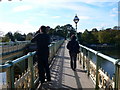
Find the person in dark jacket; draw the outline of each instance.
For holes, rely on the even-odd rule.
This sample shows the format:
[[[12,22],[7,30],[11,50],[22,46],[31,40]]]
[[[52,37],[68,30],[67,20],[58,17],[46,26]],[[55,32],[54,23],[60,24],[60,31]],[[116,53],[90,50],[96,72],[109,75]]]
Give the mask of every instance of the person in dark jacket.
[[[47,78],[47,81],[51,81],[50,71],[48,62],[49,52],[49,47],[48,47],[50,43],[50,39],[49,36],[46,31],[46,27],[45,26],[41,26],[39,30],[37,30],[41,32],[39,33],[37,33],[33,39],[32,38],[31,42],[36,42],[37,46],[37,51],[36,52],[38,65],[39,75],[39,81],[40,79],[41,83],[44,83],[45,81],[45,74]]]
[[[80,48],[79,44],[76,40],[76,36],[74,34],[71,36],[71,40],[68,42],[67,47],[68,51],[69,49],[69,53],[71,61],[70,62],[72,70],[74,70],[75,72],[76,68],[76,63],[77,53],[79,53],[79,48]]]

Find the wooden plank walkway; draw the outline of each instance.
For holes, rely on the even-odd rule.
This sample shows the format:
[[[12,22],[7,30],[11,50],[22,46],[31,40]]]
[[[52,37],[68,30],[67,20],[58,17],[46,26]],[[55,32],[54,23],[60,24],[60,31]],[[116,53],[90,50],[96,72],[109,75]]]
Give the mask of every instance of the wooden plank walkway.
[[[41,90],[47,90],[62,89],[60,90],[66,89],[70,90],[75,89],[83,90],[87,88],[89,90],[90,90],[90,87],[93,90],[94,90],[94,85],[90,78],[88,77],[86,72],[84,72],[86,71],[82,69],[82,64],[81,66],[78,60],[77,61],[77,66],[76,71],[73,71],[70,66],[70,59],[68,51],[66,48],[67,41],[66,40],[64,44],[63,44],[58,52],[58,53],[55,58],[54,61],[54,63],[51,68],[51,75],[52,81],[48,83],[49,82],[42,84],[44,85],[39,85],[37,89],[39,90],[43,89]]]

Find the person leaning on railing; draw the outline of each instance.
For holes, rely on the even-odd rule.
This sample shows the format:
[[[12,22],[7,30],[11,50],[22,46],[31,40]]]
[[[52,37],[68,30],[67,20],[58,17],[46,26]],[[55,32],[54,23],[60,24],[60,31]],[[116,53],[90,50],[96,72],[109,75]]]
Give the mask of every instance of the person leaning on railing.
[[[33,42],[35,42],[37,44],[37,48],[36,52],[38,65],[39,75],[39,79],[41,82],[41,84],[45,82],[45,76],[46,78],[47,76],[47,81],[51,81],[50,71],[48,61],[49,53],[49,49],[48,45],[50,44],[50,38],[48,34],[47,33],[47,28],[45,26],[41,26],[34,38],[30,41]],[[45,75],[46,73],[46,76]]]

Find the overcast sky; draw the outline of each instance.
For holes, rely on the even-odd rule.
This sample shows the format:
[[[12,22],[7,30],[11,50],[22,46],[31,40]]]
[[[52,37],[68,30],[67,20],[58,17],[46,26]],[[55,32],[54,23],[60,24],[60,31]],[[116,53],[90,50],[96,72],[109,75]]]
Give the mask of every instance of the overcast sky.
[[[61,26],[66,24],[70,24],[74,27],[75,27],[75,23],[73,21],[75,14],[76,16],[76,13],[80,20],[78,24],[78,32],[82,32],[86,29],[90,30],[93,28],[97,28],[98,30],[104,28],[113,28],[113,27],[118,25],[118,1],[120,0],[21,0],[23,1],[18,0],[14,0],[10,1],[6,0],[2,0],[0,3],[0,31],[3,31],[4,33],[4,34],[10,31],[14,33],[14,32],[18,30],[22,33],[25,33],[34,32],[39,29],[40,26],[43,25],[50,26],[51,28],[55,28],[55,26],[59,25]]]

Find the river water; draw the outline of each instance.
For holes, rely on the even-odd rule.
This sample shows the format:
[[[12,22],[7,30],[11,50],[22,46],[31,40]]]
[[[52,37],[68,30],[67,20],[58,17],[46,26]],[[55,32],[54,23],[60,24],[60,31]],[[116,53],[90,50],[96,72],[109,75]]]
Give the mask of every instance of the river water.
[[[111,62],[110,62],[107,60],[100,58],[99,57],[100,61],[99,64],[101,68],[103,68],[106,73],[107,71],[109,76],[110,74],[111,79],[114,75],[115,71],[115,65]],[[100,52],[106,55],[116,59],[120,59],[120,50],[101,50]],[[93,62],[97,62],[95,60],[95,56],[93,55],[91,55],[91,57],[93,60]]]

